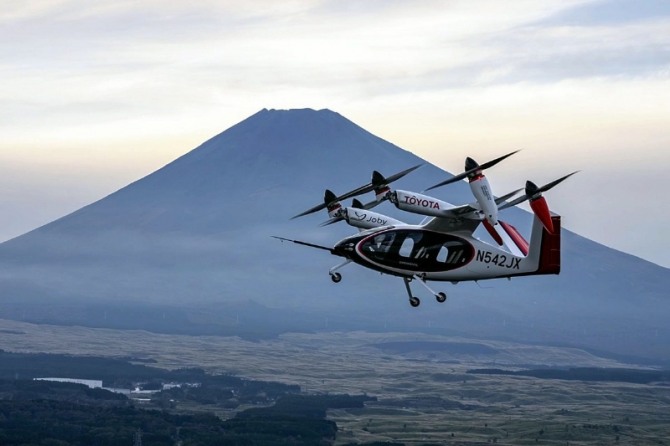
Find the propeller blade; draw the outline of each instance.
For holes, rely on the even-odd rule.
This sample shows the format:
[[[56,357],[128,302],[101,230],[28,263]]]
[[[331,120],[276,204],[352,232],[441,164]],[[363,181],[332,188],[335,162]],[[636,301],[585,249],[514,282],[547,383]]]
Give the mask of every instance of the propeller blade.
[[[507,202],[501,205],[498,209],[501,210],[507,209],[507,208],[515,206],[529,199],[528,198],[525,194],[523,196],[519,197],[514,200],[510,202]]]
[[[495,203],[498,205],[504,202],[518,193],[524,189],[522,188],[516,190],[495,199]]]
[[[435,185],[428,188],[424,191],[427,191],[462,180],[476,171],[481,170],[487,169],[494,166],[505,159],[520,151],[521,150],[517,150],[507,154],[485,163],[471,168],[453,177]]]
[[[323,203],[321,204],[313,207],[308,210],[296,215],[292,217],[291,216],[291,220],[303,216],[319,211],[327,207],[327,204]]]
[[[382,175],[375,171],[379,179],[377,185],[377,181],[373,181],[367,184],[351,191],[337,198],[341,200],[354,197],[365,193],[373,191],[377,186],[384,184],[388,185],[400,179],[411,172],[415,170],[423,165],[422,163],[409,168],[386,178],[382,176]],[[373,173],[373,177],[375,176]]]
[[[370,183],[369,184],[362,186],[344,194],[338,197],[338,200],[343,200],[349,198],[350,198],[367,193],[373,190],[374,186]]]
[[[424,165],[423,163],[416,165],[396,174],[386,178],[386,184],[390,184],[400,179],[415,170]]]
[[[344,218],[340,216],[341,217],[335,217],[328,220],[320,224],[321,227],[333,224],[338,222],[344,220]]]
[[[479,168],[482,170],[487,169],[494,166],[505,159],[515,154],[521,150],[519,149],[502,156],[493,160],[480,165]]]
[[[372,182],[355,189],[342,195],[332,198],[329,202],[339,201],[357,196],[374,190],[375,186],[380,186],[377,184],[373,184]],[[423,165],[423,163],[409,168],[384,179],[385,184],[389,184],[400,179]],[[331,203],[323,203],[315,206],[290,218],[293,219],[319,211],[327,207]]]
[[[425,191],[429,191],[436,188],[449,184],[454,183],[463,179],[470,173],[472,173],[470,171],[466,171],[451,178],[425,189]]]
[[[306,211],[291,218],[294,219],[306,215],[316,212],[325,208],[339,201],[339,198],[331,191],[327,189],[324,194],[324,199],[322,203],[313,207]]]
[[[388,198],[386,196],[378,201],[376,200],[371,201],[361,206],[360,209],[369,210],[375,207],[383,202],[388,200]]]
[[[527,181],[524,195],[521,196],[510,202],[505,203],[498,208],[501,210],[515,206],[527,200],[531,199],[534,195],[545,192],[551,189],[579,171],[575,171],[540,187],[538,187],[530,181]]]
[[[575,174],[579,172],[580,171],[575,171],[562,177],[543,186],[539,188],[537,192],[541,192],[539,193],[545,192],[551,189],[562,182],[566,179]]]

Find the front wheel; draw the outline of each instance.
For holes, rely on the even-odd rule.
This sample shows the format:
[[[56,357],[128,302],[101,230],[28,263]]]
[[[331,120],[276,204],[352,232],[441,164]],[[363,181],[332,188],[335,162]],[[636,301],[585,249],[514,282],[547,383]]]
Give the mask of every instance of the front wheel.
[[[418,307],[420,304],[420,300],[418,297],[412,296],[409,300],[410,305],[413,307]]]
[[[342,279],[342,277],[340,273],[335,273],[331,274],[331,280],[335,283],[339,283]]]
[[[437,302],[442,303],[446,301],[447,297],[447,296],[444,292],[440,292],[435,295]]]

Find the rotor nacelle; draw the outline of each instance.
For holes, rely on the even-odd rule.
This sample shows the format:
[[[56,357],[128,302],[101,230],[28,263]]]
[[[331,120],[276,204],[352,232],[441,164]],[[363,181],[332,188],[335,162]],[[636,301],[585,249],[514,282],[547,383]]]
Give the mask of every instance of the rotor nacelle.
[[[444,211],[454,207],[452,204],[443,201],[429,196],[413,192],[400,190],[396,190],[390,194],[390,200],[398,209],[409,212],[422,215],[439,217],[444,215]]]
[[[347,207],[342,210],[341,217],[351,226],[361,229],[370,229],[380,227],[403,224],[398,220],[394,219],[385,215],[362,209],[355,207]]]
[[[526,183],[525,190],[526,194],[529,198],[529,203],[533,212],[538,218],[549,233],[554,233],[554,229],[550,211],[546,200],[536,184],[529,180]]]
[[[469,179],[469,185],[471,190],[479,205],[484,218],[493,226],[498,225],[498,208],[496,204],[495,199],[491,191],[491,187],[488,180],[482,173]]]

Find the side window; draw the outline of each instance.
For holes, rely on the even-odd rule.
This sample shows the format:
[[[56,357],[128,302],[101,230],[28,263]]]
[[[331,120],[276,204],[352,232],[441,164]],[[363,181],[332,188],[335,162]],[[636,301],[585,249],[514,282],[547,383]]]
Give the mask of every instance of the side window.
[[[447,260],[449,252],[448,247],[444,245],[440,247],[437,257],[436,258],[437,262],[445,263]]]
[[[426,242],[422,242],[423,238],[422,234],[418,232],[410,232],[408,231],[405,235],[405,237],[400,246],[398,253],[398,256],[410,258],[408,257],[416,258],[425,252],[425,248],[422,247]]]
[[[461,263],[465,260],[464,254],[465,254],[463,245],[458,242],[450,241],[445,243],[441,246],[436,259],[437,262],[444,263],[451,265],[455,265]]]
[[[403,257],[410,257],[412,250],[414,246],[414,241],[412,237],[408,236],[404,240],[400,248],[399,255]]]
[[[451,255],[448,259],[447,262],[450,264],[457,264],[461,263],[464,259],[463,255],[464,253],[463,249],[456,249]]]

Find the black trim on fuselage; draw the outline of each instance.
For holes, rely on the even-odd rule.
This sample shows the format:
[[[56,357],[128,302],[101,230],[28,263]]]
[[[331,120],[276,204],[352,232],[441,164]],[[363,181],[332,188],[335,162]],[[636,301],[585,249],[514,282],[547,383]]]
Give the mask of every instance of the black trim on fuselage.
[[[470,263],[476,254],[476,250],[471,243],[460,237],[451,234],[418,228],[391,228],[368,234],[363,234],[345,239],[338,243],[333,250],[338,255],[342,255],[363,266],[380,272],[403,277],[410,277],[416,274],[442,272],[460,268]],[[406,270],[409,273],[400,273],[394,270]]]

